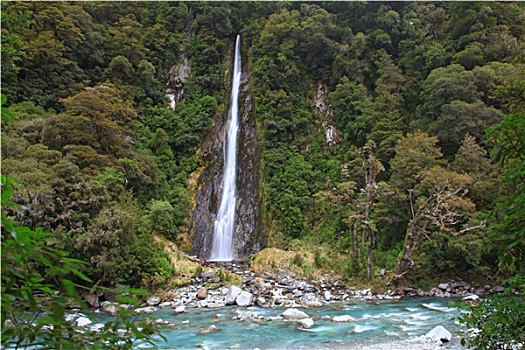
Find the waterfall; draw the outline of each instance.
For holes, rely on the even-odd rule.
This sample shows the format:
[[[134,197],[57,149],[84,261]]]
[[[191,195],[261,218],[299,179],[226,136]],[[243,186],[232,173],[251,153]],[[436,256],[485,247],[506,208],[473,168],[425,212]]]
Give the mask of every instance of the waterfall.
[[[210,260],[219,261],[229,261],[233,260],[233,238],[235,219],[236,191],[236,162],[237,140],[237,133],[239,128],[238,117],[238,100],[241,74],[240,39],[240,35],[238,35],[236,41],[234,64],[234,68],[232,80],[231,103],[229,114],[227,135],[224,144],[224,168],[222,190],[222,198],[215,222],[213,239]]]

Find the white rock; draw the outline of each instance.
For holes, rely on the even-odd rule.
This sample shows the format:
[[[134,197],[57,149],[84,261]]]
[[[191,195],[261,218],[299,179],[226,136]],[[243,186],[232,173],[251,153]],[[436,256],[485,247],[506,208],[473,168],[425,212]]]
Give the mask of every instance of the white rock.
[[[242,290],[242,289],[234,285],[229,288],[227,293],[225,297],[225,302],[227,305],[230,304],[234,304],[239,294],[241,294]]]
[[[162,299],[158,296],[152,296],[146,301],[147,305],[151,306],[155,306],[159,304],[160,304],[161,300]]]
[[[208,303],[207,307],[211,309],[216,308],[221,308],[225,306],[225,303],[222,301],[214,301],[216,302],[212,302]]]
[[[148,307],[138,308],[133,311],[136,313],[144,313],[149,314],[153,313],[157,311],[157,308],[152,306]]]
[[[186,321],[182,321],[181,324],[189,324],[190,323],[189,320],[184,320]]]
[[[327,290],[328,291],[324,291],[324,298],[326,301],[330,301],[332,297],[332,296],[331,292]]]
[[[332,321],[335,322],[356,322],[356,319],[349,315],[342,315],[340,316],[336,316],[332,318]]]
[[[96,324],[91,325],[88,329],[93,332],[98,332],[100,331],[105,327],[104,324],[100,323],[96,323]]]
[[[237,305],[242,307],[245,306],[250,306],[252,303],[254,298],[253,294],[250,293],[246,291],[242,291],[237,297],[235,301]]]
[[[186,307],[184,305],[180,305],[182,306],[177,306],[179,307],[175,308],[174,312],[177,313],[182,313],[186,312]]]
[[[291,308],[282,313],[282,317],[286,319],[301,319],[310,318],[310,316],[305,313],[304,312],[294,308]]]
[[[299,328],[304,329],[309,329],[313,327],[314,325],[314,321],[310,318],[303,318],[305,319],[301,319],[297,322],[299,323]]]
[[[477,302],[479,300],[479,296],[475,294],[471,294],[473,295],[469,295],[463,298],[462,299],[462,300],[467,301]]]
[[[426,336],[436,341],[449,342],[452,338],[452,337],[451,333],[442,326],[436,326],[438,327],[433,328]]]
[[[174,304],[173,302],[168,301],[166,302],[160,303],[159,306],[161,308],[172,308]]]
[[[92,324],[92,322],[89,318],[81,316],[75,320],[76,324],[79,327],[83,327]]]

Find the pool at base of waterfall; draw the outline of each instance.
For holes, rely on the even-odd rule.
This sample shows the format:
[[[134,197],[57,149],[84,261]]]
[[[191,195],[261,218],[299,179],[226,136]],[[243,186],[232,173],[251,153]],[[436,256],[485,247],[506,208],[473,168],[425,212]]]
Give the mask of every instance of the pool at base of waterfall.
[[[190,309],[186,313],[174,314],[172,309],[160,309],[153,317],[172,323],[171,327],[162,329],[162,334],[167,340],[156,339],[157,346],[161,349],[350,349],[374,349],[374,344],[393,342],[391,347],[381,347],[381,349],[436,349],[461,349],[460,338],[464,329],[458,322],[459,310],[451,305],[452,299],[411,298],[398,301],[388,301],[335,303],[319,308],[297,308],[312,317],[314,324],[310,329],[300,329],[298,322],[284,319],[281,315],[287,308],[229,307],[218,309]],[[452,334],[452,341],[445,343],[441,346],[435,342],[426,346],[410,341],[426,334],[436,326],[442,326]],[[334,316],[350,315],[356,322],[334,322]],[[146,343],[136,348],[147,348]]]

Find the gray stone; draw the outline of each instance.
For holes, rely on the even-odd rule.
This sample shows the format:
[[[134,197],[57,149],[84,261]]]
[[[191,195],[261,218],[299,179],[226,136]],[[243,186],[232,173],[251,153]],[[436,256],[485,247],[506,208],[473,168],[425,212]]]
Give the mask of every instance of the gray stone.
[[[332,296],[331,292],[327,290],[328,291],[324,291],[324,298],[326,301],[330,301],[332,297]]]
[[[426,336],[431,339],[436,341],[449,342],[452,338],[452,337],[451,333],[442,326],[438,326],[434,328],[426,335]]]
[[[174,303],[169,301],[168,302],[164,302],[159,304],[159,307],[162,308],[172,308],[174,305]]]
[[[235,301],[237,305],[242,307],[246,306],[250,306],[252,303],[254,298],[253,294],[246,291],[242,291],[237,297]]]
[[[309,329],[313,327],[314,325],[314,321],[310,318],[304,318],[306,319],[301,319],[298,321],[300,330],[301,329]]]
[[[496,286],[493,288],[493,292],[496,293],[501,293],[505,291],[505,288],[501,286]]]
[[[112,303],[108,301],[105,301],[100,304],[101,306],[101,311],[108,314],[115,315],[117,314],[117,310],[116,306]]]
[[[294,308],[290,308],[283,312],[281,316],[286,319],[299,319],[310,318],[310,316],[304,312]]]
[[[234,304],[239,294],[241,294],[242,290],[242,289],[234,285],[230,287],[225,297],[225,302],[227,305]]]
[[[447,290],[448,286],[449,286],[448,283],[442,283],[438,285],[438,288],[442,290]]]
[[[151,306],[155,306],[159,304],[160,304],[161,300],[162,299],[158,296],[152,296],[146,301],[147,305]]]
[[[200,308],[204,308],[208,306],[208,301],[204,300],[199,300],[197,303],[197,307]]]

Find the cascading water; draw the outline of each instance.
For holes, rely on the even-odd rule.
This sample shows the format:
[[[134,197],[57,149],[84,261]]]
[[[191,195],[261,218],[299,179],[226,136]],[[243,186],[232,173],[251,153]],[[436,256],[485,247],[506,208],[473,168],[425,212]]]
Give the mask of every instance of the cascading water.
[[[236,191],[236,169],[237,133],[239,128],[238,117],[238,100],[241,76],[240,35],[238,35],[236,41],[233,76],[232,80],[231,103],[229,115],[227,136],[224,145],[224,168],[222,189],[223,189],[221,202],[214,227],[214,232],[210,260],[217,261],[229,261],[233,260],[233,238],[235,219]]]

